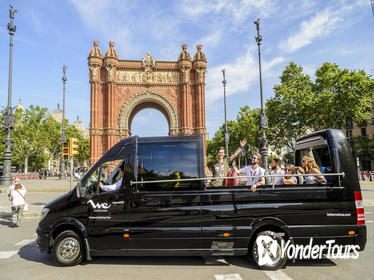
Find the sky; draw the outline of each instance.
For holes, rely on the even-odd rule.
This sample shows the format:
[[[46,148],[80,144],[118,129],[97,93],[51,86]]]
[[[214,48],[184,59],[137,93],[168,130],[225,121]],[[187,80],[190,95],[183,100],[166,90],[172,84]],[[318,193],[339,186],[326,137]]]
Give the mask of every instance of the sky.
[[[315,70],[325,62],[335,63],[344,68],[363,69],[369,74],[374,75],[374,19],[370,0],[236,0],[181,0],[177,1],[167,0],[51,0],[47,1],[37,0],[1,0],[0,5],[0,108],[7,107],[9,54],[9,37],[7,26],[9,19],[8,5],[12,4],[19,11],[14,15],[17,28],[14,39],[13,60],[13,85],[12,106],[17,105],[20,98],[24,107],[38,105],[52,110],[62,103],[62,66],[67,64],[66,107],[66,116],[71,122],[79,118],[88,128],[90,117],[90,91],[87,58],[94,39],[100,42],[99,48],[104,54],[108,47],[108,41],[114,41],[119,58],[138,60],[149,51],[159,60],[177,60],[183,43],[187,44],[191,57],[195,53],[197,44],[202,44],[207,60],[206,103],[206,124],[208,133],[211,138],[224,120],[222,68],[226,69],[227,91],[227,119],[235,119],[240,107],[248,104],[252,109],[260,106],[258,58],[254,20],[261,18],[263,91],[265,100],[273,96],[273,87],[277,84],[284,68],[292,61],[302,66],[305,72],[313,77]],[[144,109],[137,114],[132,123],[133,135],[145,136],[166,135],[168,131],[167,121],[161,113],[153,109]]]

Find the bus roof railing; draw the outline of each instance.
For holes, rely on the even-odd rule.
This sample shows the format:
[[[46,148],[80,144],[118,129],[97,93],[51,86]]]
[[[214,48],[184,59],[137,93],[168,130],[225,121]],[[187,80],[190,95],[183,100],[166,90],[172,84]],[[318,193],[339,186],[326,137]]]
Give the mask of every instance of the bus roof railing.
[[[342,173],[338,173],[316,174],[295,174],[273,175],[266,175],[244,176],[235,176],[215,177],[211,176],[211,177],[194,178],[184,179],[170,179],[162,180],[140,181],[130,181],[130,185],[142,184],[161,183],[178,182],[197,181],[201,181],[227,179],[245,179],[249,178],[274,177],[293,177],[304,176],[302,177],[311,176],[340,176],[344,177],[345,173],[343,172]]]

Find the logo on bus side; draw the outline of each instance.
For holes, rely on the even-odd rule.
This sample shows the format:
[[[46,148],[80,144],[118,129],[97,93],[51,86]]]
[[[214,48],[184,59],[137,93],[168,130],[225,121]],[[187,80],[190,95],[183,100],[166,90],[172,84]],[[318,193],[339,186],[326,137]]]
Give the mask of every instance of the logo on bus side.
[[[92,200],[90,200],[86,203],[89,204],[90,204],[94,210],[98,210],[96,209],[100,210],[101,209],[105,211],[105,210],[110,208],[111,206],[111,204],[105,203],[99,203],[95,204]]]

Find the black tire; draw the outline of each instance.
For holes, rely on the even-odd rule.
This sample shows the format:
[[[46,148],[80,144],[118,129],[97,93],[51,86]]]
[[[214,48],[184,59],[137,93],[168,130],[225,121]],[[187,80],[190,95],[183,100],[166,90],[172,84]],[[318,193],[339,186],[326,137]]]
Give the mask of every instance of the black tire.
[[[53,257],[56,263],[61,266],[74,266],[78,264],[83,260],[85,251],[83,246],[83,242],[81,236],[75,232],[71,230],[66,230],[59,234],[56,238],[53,245],[52,250]]]
[[[284,240],[280,235],[272,231],[269,230],[258,233],[255,238],[251,244],[251,248],[249,248],[253,260],[257,267],[264,270],[277,270],[281,268],[286,264],[287,258],[286,253],[282,258],[281,245]],[[261,247],[257,245],[261,243]]]

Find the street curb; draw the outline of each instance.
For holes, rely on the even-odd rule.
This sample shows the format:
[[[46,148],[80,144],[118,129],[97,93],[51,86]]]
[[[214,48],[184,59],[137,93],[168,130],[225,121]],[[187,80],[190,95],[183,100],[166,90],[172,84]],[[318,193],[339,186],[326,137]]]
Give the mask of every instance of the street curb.
[[[70,191],[70,190],[69,186],[68,188],[39,188],[37,189],[29,188],[28,187],[27,192],[31,193],[29,192],[62,192],[66,193]],[[5,189],[0,189],[0,193],[4,193],[4,194],[8,191]]]
[[[363,206],[365,207],[370,206],[374,206],[374,201],[363,201]]]
[[[41,216],[41,214],[35,213],[24,213],[22,217],[25,218],[40,218]],[[0,218],[7,219],[12,218],[12,213],[10,212],[1,212],[0,214]]]

